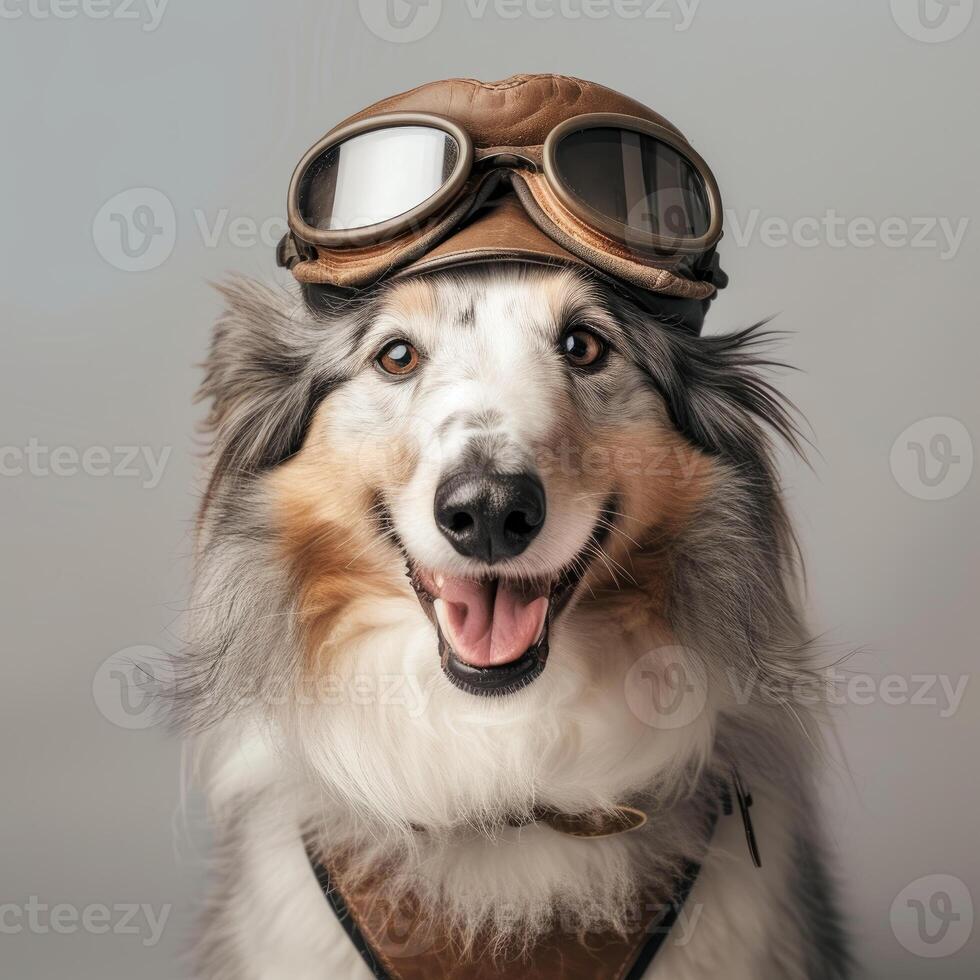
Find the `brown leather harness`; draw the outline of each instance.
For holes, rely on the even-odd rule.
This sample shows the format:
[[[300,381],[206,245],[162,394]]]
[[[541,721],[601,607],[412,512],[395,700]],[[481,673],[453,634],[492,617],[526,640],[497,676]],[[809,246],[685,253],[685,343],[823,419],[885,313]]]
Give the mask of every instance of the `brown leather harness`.
[[[516,961],[502,962],[489,955],[463,957],[445,929],[424,922],[419,910],[409,898],[394,902],[386,896],[384,875],[372,875],[347,885],[342,862],[335,859],[328,865],[309,844],[306,851],[321,890],[369,970],[379,980],[504,980],[518,976],[526,980],[638,980],[653,961],[673,927],[697,879],[701,864],[689,860],[683,867],[666,902],[650,894],[641,894],[625,934],[605,931],[583,935],[564,929],[559,922]],[[572,837],[602,837],[634,830],[646,823],[646,815],[632,807],[620,807],[611,814],[564,814],[545,809],[536,811],[532,818]],[[753,804],[736,771],[732,770],[732,782],[753,863],[762,867],[748,809]],[[721,813],[733,813],[732,793],[727,782],[721,789]],[[718,817],[717,809],[711,817],[711,834]]]

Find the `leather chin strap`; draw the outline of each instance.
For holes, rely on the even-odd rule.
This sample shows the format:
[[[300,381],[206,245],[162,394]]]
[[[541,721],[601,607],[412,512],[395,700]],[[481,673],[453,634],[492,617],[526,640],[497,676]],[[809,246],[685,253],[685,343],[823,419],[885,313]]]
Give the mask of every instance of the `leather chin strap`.
[[[447,930],[426,921],[421,909],[409,898],[396,903],[389,901],[382,868],[348,882],[343,859],[321,860],[312,844],[306,843],[307,856],[323,894],[369,970],[379,980],[503,980],[520,976],[521,980],[639,980],[666,941],[698,878],[701,864],[688,860],[677,876],[667,902],[650,892],[642,894],[624,935],[609,930],[585,935],[562,928],[560,922],[518,958],[504,963],[483,952],[467,957],[460,954]],[[513,827],[541,821],[558,832],[580,838],[603,837],[635,830],[647,823],[646,813],[631,807],[618,807],[614,811],[590,814],[566,814],[543,808],[535,811],[529,819],[507,821]],[[711,810],[708,837],[709,843],[720,814],[733,814],[732,789],[737,799],[753,864],[762,867],[749,812],[753,800],[733,767],[730,781],[720,782],[720,806]]]

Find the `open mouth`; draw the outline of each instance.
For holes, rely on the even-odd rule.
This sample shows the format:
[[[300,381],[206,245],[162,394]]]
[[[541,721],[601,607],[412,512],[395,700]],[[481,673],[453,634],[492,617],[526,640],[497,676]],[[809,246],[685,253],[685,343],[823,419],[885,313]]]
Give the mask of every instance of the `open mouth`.
[[[548,657],[550,629],[567,605],[610,529],[612,507],[607,504],[580,554],[555,576],[529,581],[497,576],[470,578],[450,576],[427,570],[409,561],[409,578],[424,611],[437,628],[441,666],[452,684],[475,695],[507,695],[529,684],[543,672]]]

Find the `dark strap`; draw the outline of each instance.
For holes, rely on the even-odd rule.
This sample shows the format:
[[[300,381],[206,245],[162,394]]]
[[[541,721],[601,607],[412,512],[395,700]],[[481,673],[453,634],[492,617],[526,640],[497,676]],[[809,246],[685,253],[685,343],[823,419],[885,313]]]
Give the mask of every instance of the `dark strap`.
[[[316,249],[296,237],[292,231],[287,231],[277,246],[276,252],[277,266],[291,270],[296,263],[316,257]]]
[[[649,933],[649,938],[639,948],[622,980],[640,980],[660,950],[675,924],[699,876],[701,865],[694,861],[687,861],[675,882],[669,902],[653,917],[644,924],[643,931]],[[306,849],[308,858],[321,890],[365,964],[377,980],[398,980],[397,975],[390,973],[379,954],[362,932],[341,891],[333,882],[328,867],[320,860],[311,844],[307,842]],[[761,864],[748,810],[753,803],[736,770],[732,769],[732,781],[753,862],[758,868]],[[720,813],[731,814],[733,810],[730,785],[726,782],[721,787],[721,807],[712,810],[709,841]]]
[[[690,861],[685,864],[683,873],[677,882],[670,901],[661,914],[648,928],[652,935],[640,952],[624,980],[639,980],[659,951],[673,927],[697,880],[701,867],[697,862]]]
[[[623,980],[639,980],[654,959],[673,928],[693,888],[702,866],[697,862],[689,861],[685,865],[669,901],[656,916],[644,928],[651,936],[637,954],[628,972],[623,976]],[[329,869],[319,860],[308,846],[307,853],[314,873],[323,893],[345,931],[367,967],[377,980],[399,980],[388,972],[354,920],[339,890],[333,885]]]
[[[307,844],[307,855],[318,883],[323,893],[345,931],[366,965],[377,980],[391,980],[387,972],[377,959],[369,944],[361,932],[349,911],[340,892],[332,884],[329,871],[325,865],[316,858]]]

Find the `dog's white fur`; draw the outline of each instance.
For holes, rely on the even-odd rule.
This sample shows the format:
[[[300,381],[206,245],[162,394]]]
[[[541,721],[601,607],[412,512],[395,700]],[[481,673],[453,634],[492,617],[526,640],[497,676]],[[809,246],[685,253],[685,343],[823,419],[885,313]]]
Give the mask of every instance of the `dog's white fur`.
[[[763,719],[758,705],[739,705],[717,661],[704,662],[679,641],[659,608],[589,599],[590,579],[553,630],[548,668],[531,686],[502,698],[479,698],[452,687],[440,669],[432,629],[394,556],[388,553],[390,595],[350,600],[329,630],[329,683],[311,696],[273,703],[260,695],[201,725],[208,708],[198,703],[197,772],[207,791],[223,848],[202,960],[206,976],[250,980],[312,980],[371,977],[315,882],[303,846],[304,833],[329,846],[354,846],[365,860],[395,861],[391,890],[412,891],[452,925],[464,943],[481,928],[533,937],[557,911],[581,926],[620,925],[633,899],[637,869],[668,875],[682,856],[699,856],[702,842],[685,809],[696,784],[715,769],[725,772],[736,744],[755,798],[753,813],[765,863],[761,870],[752,867],[738,816],[721,817],[683,915],[645,976],[665,980],[837,977],[809,966],[799,886],[800,825],[807,792],[785,782],[808,759],[807,738],[782,709]],[[432,497],[441,472],[468,444],[465,424],[440,424],[491,412],[498,452],[532,464],[565,416],[597,394],[590,388],[569,401],[558,362],[547,358],[546,328],[564,307],[587,307],[592,321],[611,318],[583,282],[567,274],[466,279],[435,286],[436,304],[410,315],[389,302],[360,333],[361,354],[408,332],[452,382],[422,393],[389,383],[369,366],[348,366],[348,380],[325,400],[299,454],[259,478],[248,506],[261,513],[275,497],[281,474],[307,467],[311,441],[321,439],[334,455],[350,450],[368,484],[380,464],[362,449],[367,438],[398,446],[408,433],[422,432],[410,478],[386,489],[397,531],[412,559],[456,574],[475,570],[439,536],[432,519]],[[543,534],[509,570],[515,575],[553,573],[582,551],[608,487],[608,474],[581,485],[548,481],[549,519]],[[641,792],[657,811],[641,832],[598,840],[569,838],[545,826],[501,827],[502,817],[543,803],[570,813],[612,807]],[[681,659],[696,711],[685,725],[630,710],[627,693],[641,661],[656,668],[658,654]],[[216,582],[254,558],[268,593],[292,588],[269,542],[256,541],[253,556],[240,558],[205,519],[198,596],[214,604]],[[623,359],[616,383],[637,419],[654,418],[669,428],[665,403]],[[285,663],[289,644],[299,642],[292,606],[269,603],[260,627],[287,630],[274,641]],[[293,327],[308,314],[265,293],[251,304],[267,303]],[[446,328],[445,311],[472,306],[474,323],[457,332]],[[712,487],[740,477],[738,469],[722,459],[712,462]],[[338,513],[331,485],[323,486],[324,520]],[[666,661],[655,683],[670,685]],[[217,629],[205,618],[198,632]],[[252,644],[273,641],[256,632]]]
[[[241,980],[322,980],[333,977],[370,980],[371,975],[326,902],[313,876],[298,830],[310,819],[302,793],[293,788],[281,752],[261,721],[247,727],[238,723],[215,735],[207,782],[215,820],[243,819],[237,810],[243,797],[263,800],[244,818],[240,851],[247,863],[236,870],[235,893],[224,896],[246,972]],[[794,927],[785,920],[789,838],[780,801],[755,789],[756,828],[765,848],[765,869],[752,867],[738,817],[721,820],[697,884],[669,938],[645,977],[684,980],[722,975],[742,980],[769,976],[773,945]],[[556,891],[616,908],[628,853],[619,838],[580,841],[537,826],[507,830],[490,840],[477,833],[428,857],[425,867],[453,895],[461,914],[482,912],[487,907],[546,906]],[[348,710],[329,727],[347,734],[346,743],[358,754],[344,766],[348,774],[365,755],[394,775],[408,770],[409,780],[394,779],[394,797],[401,791],[406,813],[429,816],[447,808],[457,786],[479,797],[487,792],[480,775],[496,769],[491,787],[526,793],[525,786],[509,786],[500,758],[523,762],[528,739],[502,721],[463,702],[471,696],[453,691],[444,717],[425,719],[434,727],[417,740],[415,726],[401,747],[397,739],[371,740],[372,719]],[[512,782],[540,781],[572,801],[593,802],[593,792],[583,793],[581,773],[608,773],[609,763],[644,756],[626,731],[614,732],[600,721],[612,702],[622,704],[622,677],[610,672],[608,685],[563,706],[614,738],[616,745],[583,738],[580,726],[569,727],[549,745],[556,768],[532,760],[527,774],[514,767]],[[427,624],[419,626],[417,645],[405,653],[423,669],[433,658]],[[434,777],[431,766],[418,764],[428,752],[454,761],[444,781]],[[525,707],[513,709],[513,717],[530,727]],[[380,804],[398,810],[399,802],[379,792]],[[398,651],[389,648],[391,669],[400,670]],[[802,963],[784,976],[804,977]],[[798,951],[787,950],[787,966]],[[607,798],[618,798],[612,784]],[[339,778],[331,769],[329,784]],[[587,741],[596,751],[582,750]]]

